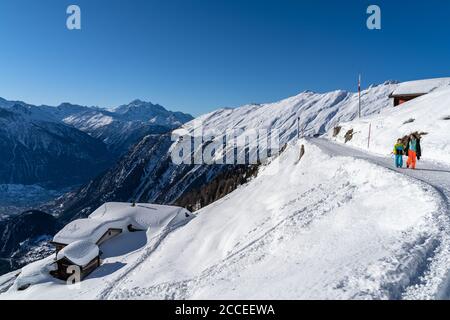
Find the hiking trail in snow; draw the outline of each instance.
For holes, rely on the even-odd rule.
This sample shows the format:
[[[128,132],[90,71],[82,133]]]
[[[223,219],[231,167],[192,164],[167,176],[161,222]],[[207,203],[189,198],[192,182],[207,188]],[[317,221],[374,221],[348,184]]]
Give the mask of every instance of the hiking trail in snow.
[[[416,170],[412,170],[404,168],[395,168],[393,159],[389,157],[384,157],[376,155],[351,147],[322,138],[311,138],[307,140],[318,147],[323,151],[331,156],[348,157],[367,161],[374,164],[396,172],[418,181],[431,187],[441,196],[441,206],[435,218],[439,221],[439,235],[435,238],[436,243],[432,247],[432,252],[423,252],[426,258],[423,266],[418,271],[415,282],[407,287],[399,298],[410,299],[448,299],[450,296],[450,167],[444,164],[426,161],[418,161]],[[414,211],[414,203],[411,203],[411,211]],[[402,195],[402,190],[398,189],[399,197]]]

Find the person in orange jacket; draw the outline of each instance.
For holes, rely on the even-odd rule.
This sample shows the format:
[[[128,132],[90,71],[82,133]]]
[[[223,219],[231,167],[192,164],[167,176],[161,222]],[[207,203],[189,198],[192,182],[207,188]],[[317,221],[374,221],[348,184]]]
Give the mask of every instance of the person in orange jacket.
[[[407,168],[415,169],[416,167],[416,159],[420,161],[421,155],[421,150],[420,139],[417,135],[413,134],[411,134],[408,139],[405,152],[406,152],[408,156],[407,163]]]

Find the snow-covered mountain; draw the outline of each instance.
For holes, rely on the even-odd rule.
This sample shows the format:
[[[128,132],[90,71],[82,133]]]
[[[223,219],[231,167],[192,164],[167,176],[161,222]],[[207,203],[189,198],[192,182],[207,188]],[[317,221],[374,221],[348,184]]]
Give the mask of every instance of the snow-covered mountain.
[[[161,134],[178,127],[193,117],[182,113],[168,111],[161,106],[137,100],[127,105],[121,106],[111,111],[94,107],[87,107],[65,103],[56,107],[31,105],[18,101],[9,101],[0,99],[0,144],[3,151],[0,157],[0,183],[17,184],[39,184],[52,187],[64,187],[71,186],[85,182],[109,166],[132,145],[148,134]]]
[[[128,104],[123,105],[106,110],[97,108],[93,108],[68,115],[62,118],[63,122],[79,129],[104,142],[110,150],[117,154],[121,154],[126,151],[132,145],[136,143],[146,135],[166,133],[193,119],[190,115],[180,112],[172,112],[159,105],[139,100],[135,100]]]
[[[0,155],[0,184],[22,184],[26,185],[39,184],[45,187],[54,188],[60,188],[83,183],[109,166],[112,160],[104,143],[77,129],[62,123],[54,121],[45,114],[33,108],[19,104],[15,104],[6,109],[0,109],[0,147],[2,151]]]
[[[320,134],[339,141],[347,131],[354,129],[353,139],[346,143],[362,148],[367,141],[363,131],[369,119],[376,130],[372,149],[386,155],[398,136],[413,130],[427,130],[423,145],[431,160],[449,159],[448,140],[449,124],[446,114],[449,90],[446,80],[432,92],[393,109],[389,94],[403,84],[390,82],[362,91],[362,120],[357,120],[358,94],[341,91],[320,94],[308,92],[271,104],[249,105],[234,109],[222,109],[200,117],[175,131],[195,134],[201,122],[204,132],[213,136],[229,129],[277,129],[280,133],[284,152],[259,166],[258,175],[217,201],[200,209],[188,224],[169,233],[159,240],[155,235],[124,233],[101,249],[108,253],[102,266],[84,280],[79,288],[67,288],[47,275],[53,256],[31,264],[20,271],[1,276],[0,298],[131,299],[153,298],[164,299],[226,298],[265,299],[322,298],[354,299],[363,298],[443,298],[447,291],[449,248],[448,193],[450,189],[450,178],[446,180],[444,174],[450,172],[445,165],[433,167],[427,162],[429,171],[440,171],[439,180],[431,185],[419,170],[412,176],[393,169],[371,154],[355,157],[347,147],[344,155],[330,155],[309,140],[297,139],[297,126],[305,137]],[[54,205],[54,210],[64,222],[87,216],[104,202],[136,200],[142,202],[175,203],[186,194],[212,183],[230,166],[193,164],[175,165],[170,158],[170,152],[180,141],[172,142],[169,135],[149,135],[132,148],[115,167],[75,192],[62,197]],[[26,290],[18,290],[23,282],[32,282]],[[306,151],[299,161],[302,144]],[[378,127],[376,119],[384,121]],[[342,130],[335,135],[337,125]]]
[[[297,121],[299,117],[300,135],[311,136],[317,134],[322,134],[339,122],[351,120],[358,116],[358,94],[341,90],[324,93],[317,93],[306,91],[292,97],[274,103],[246,105],[235,109],[222,109],[200,116],[194,121],[188,123],[182,127],[194,134],[195,125],[202,124],[206,132],[215,130],[220,132],[231,129],[263,129],[278,130],[281,135],[281,144],[286,143],[297,136]],[[388,95],[399,85],[392,81],[379,85],[374,85],[362,91],[361,96],[362,108],[361,112],[363,116],[375,113],[393,104]]]
[[[172,112],[159,105],[139,100],[135,100],[128,104],[106,109],[76,105],[68,103],[63,103],[56,107],[41,105],[43,106],[36,106],[17,101],[9,101],[2,99],[0,102],[0,108],[20,114],[31,120],[64,123],[70,126],[78,129],[104,142],[110,150],[120,155],[124,152],[132,145],[137,142],[146,135],[157,133],[164,133],[180,126],[184,123],[193,119],[192,116],[181,112]]]

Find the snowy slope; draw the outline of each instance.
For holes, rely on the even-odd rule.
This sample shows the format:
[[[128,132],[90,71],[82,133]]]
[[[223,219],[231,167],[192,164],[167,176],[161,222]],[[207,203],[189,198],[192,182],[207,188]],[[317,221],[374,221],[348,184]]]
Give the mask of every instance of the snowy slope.
[[[384,110],[379,114],[364,117],[360,120],[345,122],[339,124],[342,128],[336,140],[343,143],[345,134],[352,129],[354,130],[353,138],[346,143],[352,146],[367,149],[368,147],[369,127],[371,139],[370,140],[369,151],[385,155],[389,154],[392,150],[396,140],[414,132],[424,132],[429,134],[424,135],[422,139],[423,159],[450,163],[450,79],[447,85],[439,88],[430,93],[403,104],[395,108],[389,108]],[[332,130],[327,134],[330,139],[334,139]]]
[[[235,109],[221,109],[201,116],[182,126],[192,134],[201,122],[206,134],[213,131],[222,132],[232,129],[278,129],[281,134],[281,145],[297,137],[297,119],[300,118],[300,130],[302,135],[322,134],[339,122],[352,120],[358,115],[358,94],[346,91],[338,90],[325,93],[317,93],[306,91],[292,97],[274,103],[246,105]],[[374,86],[362,91],[361,98],[363,105],[368,106],[361,111],[363,115],[373,114],[392,105],[388,95],[399,86],[391,81],[380,85]]]
[[[82,282],[79,288],[69,288],[47,278],[23,291],[17,291],[13,285],[9,291],[0,295],[2,299],[18,298],[61,299],[90,299],[155,298],[159,299],[228,298],[262,299],[323,298],[396,298],[417,276],[420,262],[433,247],[430,237],[440,228],[434,216],[439,204],[433,191],[402,176],[366,162],[345,157],[330,157],[311,144],[302,141],[306,147],[306,155],[297,164],[299,145],[291,145],[280,157],[279,167],[275,161],[263,168],[258,177],[221,200],[199,211],[188,224],[170,233],[158,244],[133,233],[117,237],[110,246],[123,248],[106,259],[103,265]],[[40,277],[50,259],[27,266],[26,273]],[[414,212],[407,211],[409,202],[420,199]],[[0,277],[0,283],[12,282],[12,274]],[[402,198],[395,195],[399,185],[404,191]]]

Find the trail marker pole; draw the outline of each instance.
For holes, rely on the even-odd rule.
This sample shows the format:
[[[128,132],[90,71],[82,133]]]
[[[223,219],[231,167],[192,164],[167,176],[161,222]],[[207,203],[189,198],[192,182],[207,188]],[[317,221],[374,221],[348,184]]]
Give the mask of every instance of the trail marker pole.
[[[359,74],[358,83],[358,98],[359,102],[358,109],[358,115],[360,119],[361,117],[361,74]]]
[[[298,117],[297,120],[297,138],[300,139],[300,117]]]

